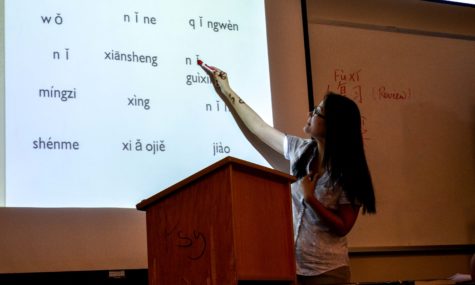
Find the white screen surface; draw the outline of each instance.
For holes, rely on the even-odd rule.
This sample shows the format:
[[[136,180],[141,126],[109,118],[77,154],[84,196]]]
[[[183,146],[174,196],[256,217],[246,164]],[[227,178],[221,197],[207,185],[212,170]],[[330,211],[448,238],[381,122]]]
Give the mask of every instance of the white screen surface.
[[[447,2],[459,3],[466,4],[475,5],[475,1],[473,0],[464,0],[460,1],[450,0],[446,0],[448,1],[444,1]]]
[[[179,181],[214,162],[229,155],[268,166],[267,162],[247,141],[224,104],[215,93],[206,75],[195,63],[198,57],[210,64],[225,68],[236,91],[270,124],[272,120],[264,2],[255,0],[209,1],[57,1],[5,0],[5,202],[6,206],[26,207],[134,207],[138,202]]]

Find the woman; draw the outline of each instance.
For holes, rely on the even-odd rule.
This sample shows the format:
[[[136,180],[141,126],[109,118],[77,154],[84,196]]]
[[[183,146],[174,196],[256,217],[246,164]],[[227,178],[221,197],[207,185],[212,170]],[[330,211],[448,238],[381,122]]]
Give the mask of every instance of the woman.
[[[361,206],[363,213],[375,213],[375,199],[371,179],[364,152],[361,128],[361,119],[357,105],[351,100],[343,96],[331,93],[327,94],[324,99],[309,115],[304,130],[311,138],[305,139],[285,134],[267,124],[230,88],[226,73],[216,68],[202,65],[211,77],[218,93],[252,133],[265,143],[290,160],[292,174],[298,179],[291,187],[295,245],[298,284],[341,284],[350,282],[349,262],[347,245],[345,237],[354,225]]]

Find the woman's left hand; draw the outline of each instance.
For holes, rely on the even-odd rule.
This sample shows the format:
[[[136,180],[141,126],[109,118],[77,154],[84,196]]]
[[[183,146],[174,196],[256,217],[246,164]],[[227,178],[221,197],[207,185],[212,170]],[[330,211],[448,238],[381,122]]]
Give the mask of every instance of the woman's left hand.
[[[302,178],[301,185],[301,189],[304,199],[307,200],[313,198],[314,198],[314,193],[316,184],[321,175],[317,174],[313,174],[311,173],[306,176]]]
[[[348,204],[340,204],[337,210],[333,210],[324,206],[314,195],[316,184],[321,175],[308,175],[302,178],[301,183],[300,191],[302,191],[306,204],[309,205],[320,218],[337,236],[345,236],[352,228],[357,218],[359,210],[359,206]]]

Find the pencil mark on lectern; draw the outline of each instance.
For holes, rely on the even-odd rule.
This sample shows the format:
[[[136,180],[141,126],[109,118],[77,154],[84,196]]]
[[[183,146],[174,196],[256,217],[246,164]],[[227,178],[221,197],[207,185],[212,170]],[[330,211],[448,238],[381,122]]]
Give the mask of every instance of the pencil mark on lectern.
[[[165,237],[168,237],[174,233],[178,227],[178,222],[176,222],[170,229],[168,228],[165,229]],[[167,220],[167,224],[169,224],[168,222]]]
[[[203,257],[206,251],[207,245],[206,238],[203,233],[202,233],[194,229],[192,235],[187,234],[180,230],[177,232],[177,236],[178,240],[176,244],[177,247],[185,249],[192,249],[192,253],[187,257],[192,260],[197,260]]]

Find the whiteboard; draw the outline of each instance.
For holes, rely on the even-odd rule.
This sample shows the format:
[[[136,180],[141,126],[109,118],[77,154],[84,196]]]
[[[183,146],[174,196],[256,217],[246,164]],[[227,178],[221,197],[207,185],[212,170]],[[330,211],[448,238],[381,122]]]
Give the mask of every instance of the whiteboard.
[[[316,105],[328,89],[344,94],[358,103],[362,116],[365,149],[375,188],[377,201],[377,214],[360,216],[349,237],[349,247],[435,246],[440,245],[466,245],[475,243],[475,41],[433,36],[320,24],[310,24],[309,31],[313,78]]]

